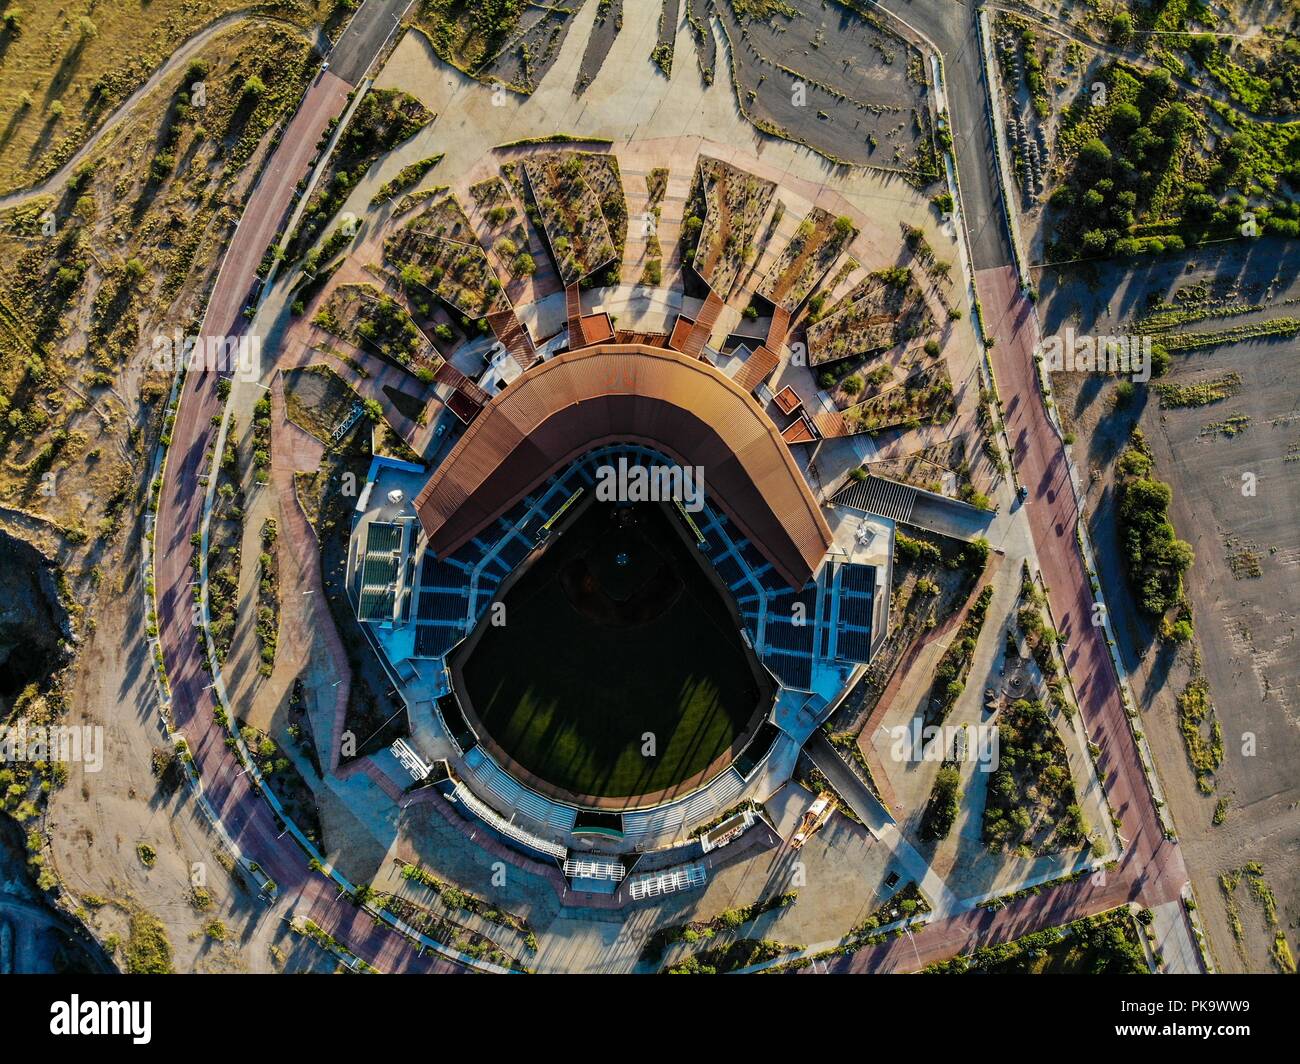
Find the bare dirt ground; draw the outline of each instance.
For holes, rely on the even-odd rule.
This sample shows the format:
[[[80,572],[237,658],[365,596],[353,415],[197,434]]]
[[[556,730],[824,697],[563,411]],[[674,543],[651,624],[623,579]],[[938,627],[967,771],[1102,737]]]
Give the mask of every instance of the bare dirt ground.
[[[104,768],[93,775],[81,764],[70,764],[67,784],[51,796],[49,818],[54,863],[68,888],[82,905],[87,897],[106,899],[110,904],[89,909],[89,924],[101,938],[115,933],[126,941],[126,913],[116,906],[138,907],[159,917],[168,929],[177,970],[264,970],[269,962],[266,947],[249,948],[266,909],[227,872],[229,861],[185,787],[168,789],[153,775],[152,758],[170,746],[161,731],[155,684],[145,643],[138,637],[144,623],[138,564],[118,554],[112,571],[119,576],[111,588],[106,584],[94,611],[98,623],[78,655],[72,678],[70,724],[104,727]],[[203,935],[202,926],[216,916],[233,931],[228,943],[217,944]],[[192,903],[190,890],[196,879],[212,897],[212,908],[201,912]],[[145,867],[136,852],[140,842],[154,847],[158,856],[152,868]]]
[[[1294,458],[1300,437],[1295,341],[1261,340],[1213,346],[1174,356],[1167,382],[1193,383],[1235,372],[1242,381],[1235,395],[1205,406],[1173,409],[1141,385],[1129,404],[1115,407],[1116,382],[1077,375],[1054,375],[1065,427],[1076,434],[1075,459],[1093,473],[1089,486],[1090,528],[1102,565],[1101,575],[1180,837],[1216,960],[1224,970],[1273,971],[1269,951],[1275,933],[1243,886],[1236,893],[1242,932],[1237,936],[1218,876],[1258,861],[1277,900],[1279,922],[1294,950],[1300,910],[1300,780],[1295,769],[1300,753],[1300,670],[1295,653],[1300,547],[1294,516],[1300,507],[1300,466]],[[1198,790],[1180,733],[1176,697],[1194,674],[1193,650],[1176,650],[1159,640],[1150,617],[1137,615],[1117,563],[1113,463],[1136,424],[1155,455],[1155,475],[1173,485],[1172,519],[1179,536],[1192,544],[1196,557],[1185,584],[1194,610],[1199,658],[1223,732],[1224,756],[1210,797]],[[1069,323],[1082,332],[1115,333],[1145,307],[1149,290],[1167,299],[1177,287],[1233,281],[1239,305],[1264,308],[1223,321],[1196,323],[1189,331],[1211,331],[1293,312],[1283,302],[1300,294],[1289,260],[1295,250],[1264,241],[1162,262],[1126,278],[1106,270],[1093,291],[1078,283],[1044,285],[1043,317],[1046,334]],[[1256,558],[1259,576],[1243,575],[1242,551]],[[1257,494],[1242,495],[1243,473],[1257,476]],[[1232,417],[1248,418],[1234,435],[1222,430]],[[1219,801],[1226,802],[1223,823],[1212,823]]]
[[[148,486],[143,480],[160,421],[158,400],[167,392],[162,373],[152,374],[155,335],[177,336],[195,315],[232,222],[229,206],[246,194],[271,137],[262,133],[239,158],[244,168],[227,171],[219,137],[185,150],[181,169],[148,189],[148,165],[137,165],[159,148],[159,125],[182,78],[173,63],[158,82],[166,91],[145,92],[93,147],[91,177],[82,179],[80,220],[61,223],[88,242],[91,266],[78,298],[50,301],[61,330],[56,348],[68,376],[58,381],[78,398],[64,407],[76,419],[66,423],[92,470],[61,458],[53,468],[68,490],[21,501],[48,514],[44,521],[17,510],[5,513],[6,524],[57,560],[71,581],[69,608],[76,614],[80,643],[64,680],[69,724],[101,727],[104,735],[104,765],[97,773],[86,763],[68,763],[66,784],[52,790],[40,827],[50,840],[46,867],[68,891],[63,898],[102,940],[127,941],[131,913],[147,913],[161,920],[170,938],[173,967],[184,970],[254,970],[270,963],[266,945],[248,948],[254,936],[279,934],[264,921],[264,908],[243,891],[225,870],[231,865],[186,789],[155,777],[155,757],[171,750],[162,732],[146,633],[144,584],[139,566],[139,514]],[[159,215],[170,214],[181,184],[200,189],[209,207],[191,216],[195,236],[162,286],[178,237],[169,236],[160,255]],[[139,303],[120,293],[114,305],[127,325],[109,341],[97,338],[100,307],[129,254],[142,280]],[[223,73],[248,59],[241,49],[266,39],[222,25],[222,33],[203,37],[202,57]],[[107,356],[93,402],[70,381],[82,383],[89,355]],[[215,918],[231,933],[220,943],[202,930]],[[117,493],[95,463],[104,471],[129,467]],[[210,900],[193,905],[190,889],[201,883]],[[307,48],[299,41],[286,52],[305,60]],[[142,844],[156,854],[149,864],[140,858]],[[90,538],[62,534],[81,525]],[[69,198],[58,178],[50,192]],[[32,256],[44,246],[28,238]]]
[[[930,151],[924,66],[919,52],[896,32],[899,26],[876,13],[854,14],[842,7],[800,0],[789,7],[797,17],[775,14],[768,20],[740,18],[731,0],[715,0],[714,16],[726,43],[722,58],[732,64],[732,75],[744,112],[761,128],[778,131],[836,160],[897,170],[919,167],[936,178],[938,174]]]

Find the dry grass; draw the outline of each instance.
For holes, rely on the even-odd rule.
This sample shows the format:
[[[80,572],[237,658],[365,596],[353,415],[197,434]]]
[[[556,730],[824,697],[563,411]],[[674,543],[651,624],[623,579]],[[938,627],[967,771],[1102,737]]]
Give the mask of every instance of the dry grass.
[[[302,27],[315,23],[327,0],[275,0],[261,5],[244,0],[78,0],[70,4],[8,1],[3,10],[19,10],[19,31],[0,30],[0,116],[0,193],[27,186],[50,174],[66,161],[128,96],[143,84],[185,40],[221,17],[244,10],[282,17]]]
[[[197,295],[223,248],[234,219],[240,173],[266,132],[297,102],[308,70],[308,42],[297,30],[267,24],[234,28],[209,41],[194,58],[205,63],[209,103],[201,112],[178,106],[189,63],[173,73],[106,137],[67,186],[25,208],[0,215],[0,503],[37,512],[60,526],[74,543],[106,540],[116,531],[139,480],[150,434],[170,383],[169,373],[154,367],[154,338],[184,334],[197,314]],[[238,103],[243,83],[252,74],[261,77],[267,90],[254,108]],[[42,234],[41,215],[52,211],[54,236]],[[151,174],[151,166],[161,153],[169,157],[170,166]]]
[[[329,444],[332,433],[347,417],[354,405],[360,401],[360,397],[340,376],[327,366],[320,364],[284,372],[286,409],[289,419],[323,442]]]

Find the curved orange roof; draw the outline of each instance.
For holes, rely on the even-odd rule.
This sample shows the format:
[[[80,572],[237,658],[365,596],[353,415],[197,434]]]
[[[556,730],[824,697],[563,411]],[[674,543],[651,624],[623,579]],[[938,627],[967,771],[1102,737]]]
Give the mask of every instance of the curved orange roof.
[[[668,349],[632,344],[605,344],[566,353],[531,368],[483,409],[415,499],[419,516],[434,551],[441,557],[453,552],[554,472],[596,447],[616,443],[637,443],[656,449],[674,462],[702,468],[707,497],[724,511],[792,587],[802,587],[818,567],[832,541],[829,528],[777,429],[750,395],[709,364]]]

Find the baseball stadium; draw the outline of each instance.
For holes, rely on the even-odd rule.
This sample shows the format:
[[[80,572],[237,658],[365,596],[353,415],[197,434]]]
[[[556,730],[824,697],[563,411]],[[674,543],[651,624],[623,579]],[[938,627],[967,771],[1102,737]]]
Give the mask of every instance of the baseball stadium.
[[[683,283],[700,295],[680,295],[660,331],[623,329],[600,305],[584,310],[580,277],[564,284],[561,328],[536,341],[521,307],[503,306],[486,317],[496,341],[467,372],[443,361],[435,376],[457,425],[448,446],[425,466],[376,456],[356,512],[347,567],[350,598],[404,708],[408,733],[391,750],[418,787],[435,786],[462,817],[530,856],[557,860],[585,891],[612,889],[641,854],[729,842],[754,821],[748,808],[792,779],[803,746],[862,673],[887,633],[894,525],[880,505],[850,510],[817,501],[805,445],[849,433],[844,421],[783,403],[766,385],[786,345],[791,312],[776,292],[765,333],[715,348],[710,344],[732,283],[723,258],[701,251]],[[703,158],[700,180],[739,179]],[[720,241],[711,207],[701,244]]]

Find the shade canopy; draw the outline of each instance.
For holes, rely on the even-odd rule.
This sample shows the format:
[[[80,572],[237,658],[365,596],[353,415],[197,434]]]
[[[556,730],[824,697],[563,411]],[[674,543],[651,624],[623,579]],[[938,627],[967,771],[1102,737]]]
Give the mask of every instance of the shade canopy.
[[[635,344],[605,344],[566,353],[533,367],[485,406],[416,498],[416,506],[431,547],[440,558],[452,553],[555,472],[594,448],[617,443],[634,443],[653,448],[676,463],[701,468],[708,500],[726,513],[792,587],[801,588],[816,571],[832,542],[831,532],[777,428],[749,394],[708,363],[668,349]]]

